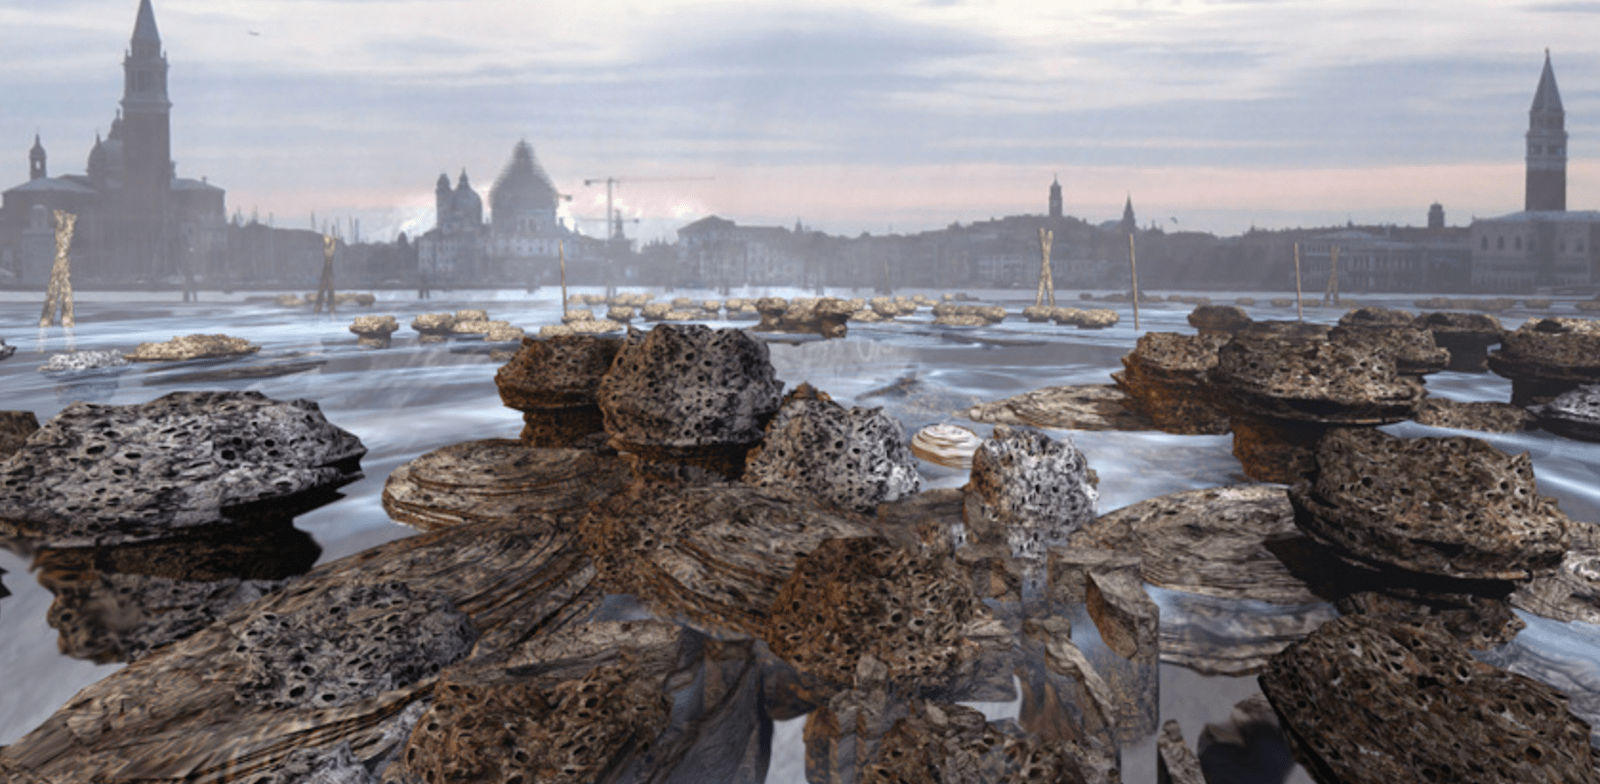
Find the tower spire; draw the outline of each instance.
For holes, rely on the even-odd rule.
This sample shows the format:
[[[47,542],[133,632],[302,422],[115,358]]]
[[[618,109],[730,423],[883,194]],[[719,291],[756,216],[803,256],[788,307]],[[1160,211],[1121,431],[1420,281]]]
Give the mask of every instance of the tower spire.
[[[35,140],[29,154],[30,164],[30,180],[35,180],[47,177],[46,153],[39,134],[36,133]]]
[[[1564,128],[1564,111],[1553,71],[1549,50],[1546,49],[1542,72],[1529,113],[1529,128],[1526,135],[1526,166],[1525,211],[1564,211],[1566,207],[1567,134]]]

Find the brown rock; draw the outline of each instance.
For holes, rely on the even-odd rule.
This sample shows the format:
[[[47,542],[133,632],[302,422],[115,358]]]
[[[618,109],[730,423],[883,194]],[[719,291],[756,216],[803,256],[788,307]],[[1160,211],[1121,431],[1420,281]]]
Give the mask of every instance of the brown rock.
[[[1517,329],[1505,333],[1500,348],[1489,355],[1488,365],[1495,373],[1513,381],[1512,404],[1524,405],[1546,402],[1565,392],[1586,384],[1600,383],[1600,320],[1554,317],[1550,318],[1531,318]]]
[[[382,497],[383,508],[393,520],[425,530],[489,521],[560,521],[573,525],[586,514],[588,505],[615,492],[631,477],[627,468],[618,458],[580,450],[536,449],[516,440],[488,439],[461,443],[435,450],[395,468],[386,481]]]
[[[1282,718],[1296,756],[1320,781],[1362,783],[1474,781],[1483,783],[1545,781],[1598,782],[1586,724],[1569,713],[1565,696],[1524,676],[1501,671],[1479,661],[1435,623],[1407,624],[1361,616],[1347,616],[1327,623],[1304,642],[1293,645],[1274,658],[1260,679],[1262,689]]]
[[[872,513],[878,505],[915,494],[920,487],[920,478],[900,424],[877,408],[843,407],[804,384],[788,397],[769,423],[762,443],[749,454],[742,481],[759,487],[782,487],[817,501],[849,511]]]
[[[1114,384],[1047,387],[992,403],[983,403],[963,411],[960,415],[977,422],[992,424],[1021,425],[1044,428],[1098,431],[1134,431],[1155,429],[1155,425],[1145,416],[1132,408],[1132,399]]]
[[[1157,784],[1207,784],[1201,770],[1199,759],[1184,741],[1181,728],[1176,720],[1166,720],[1157,739],[1158,765]]]
[[[1257,417],[1323,424],[1362,425],[1387,424],[1407,419],[1424,394],[1420,381],[1396,375],[1394,358],[1383,352],[1346,343],[1310,340],[1302,342],[1276,338],[1250,339],[1241,336],[1218,349],[1218,364],[1210,374],[1230,409]]]
[[[1600,443],[1600,384],[1591,384],[1567,391],[1532,411],[1539,417],[1539,426],[1546,430],[1573,439]]]
[[[1563,622],[1576,620],[1600,625],[1600,526],[1590,523],[1575,523],[1569,528],[1572,543],[1555,572],[1518,585],[1509,598],[1512,605],[1544,617]]]
[[[234,357],[258,352],[261,347],[252,344],[247,340],[220,334],[195,334],[175,338],[165,343],[142,343],[132,352],[126,355],[130,361],[178,361],[222,357]]]
[[[1417,327],[1432,332],[1437,345],[1450,352],[1449,369],[1458,372],[1488,373],[1487,352],[1489,346],[1500,343],[1505,330],[1498,319],[1492,315],[1460,312],[1433,312],[1420,314],[1414,322]]]
[[[1464,402],[1443,398],[1428,397],[1420,402],[1413,418],[1419,423],[1433,427],[1507,433],[1529,430],[1535,427],[1538,418],[1524,407],[1492,401]]]
[[[1509,643],[1527,624],[1512,614],[1510,605],[1504,598],[1490,598],[1467,593],[1423,593],[1401,590],[1357,592],[1343,598],[1336,604],[1342,615],[1370,615],[1397,621],[1414,623],[1433,619],[1465,646],[1477,650],[1487,650]]]
[[[1349,343],[1362,348],[1376,349],[1387,353],[1394,359],[1397,373],[1403,376],[1419,376],[1439,372],[1447,368],[1450,362],[1449,352],[1437,345],[1431,332],[1411,326],[1410,316],[1402,311],[1394,311],[1406,317],[1405,322],[1397,324],[1384,324],[1362,321],[1342,322],[1329,332],[1329,340]]]
[[[1316,479],[1300,481],[1290,491],[1298,525],[1312,538],[1356,560],[1457,579],[1518,580],[1554,572],[1570,542],[1569,521],[1552,499],[1537,495],[1529,455],[1508,456],[1481,440],[1463,437],[1402,439],[1369,429],[1332,430],[1318,445]]]
[[[0,411],[0,463],[21,449],[28,436],[39,429],[40,425],[34,413],[30,411]]]
[[[1202,336],[1230,336],[1254,321],[1244,309],[1238,306],[1212,305],[1207,304],[1196,307],[1187,318],[1188,323],[1197,329]]]
[[[524,411],[595,405],[601,379],[610,368],[622,344],[621,339],[592,336],[573,336],[545,339],[524,338],[516,355],[497,371],[495,379],[503,403],[508,407]]]
[[[1217,350],[1230,339],[1226,335],[1204,334],[1196,336],[1151,332],[1141,336],[1134,350],[1121,358],[1125,370],[1111,374],[1118,387],[1128,394],[1130,407],[1149,418],[1160,430],[1180,434],[1216,434],[1228,432],[1228,412],[1211,401],[1206,373],[1217,364]]]

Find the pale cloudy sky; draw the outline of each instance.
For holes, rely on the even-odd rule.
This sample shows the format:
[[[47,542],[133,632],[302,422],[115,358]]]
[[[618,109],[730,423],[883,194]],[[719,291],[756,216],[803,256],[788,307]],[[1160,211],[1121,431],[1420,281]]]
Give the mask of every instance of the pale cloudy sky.
[[[629,230],[649,240],[713,212],[749,224],[803,222],[834,233],[912,231],[1009,214],[1042,212],[1051,176],[1060,176],[1069,213],[1097,221],[1117,216],[1130,193],[1142,222],[1232,234],[1249,228],[1356,222],[1423,223],[1429,203],[1442,201],[1452,225],[1521,209],[1523,131],[1545,48],[1551,49],[1572,135],[1569,206],[1600,209],[1600,2],[1321,0],[893,0],[870,3],[829,0],[586,0],[153,0],[170,67],[174,155],[180,173],[227,187],[229,207],[294,226],[309,226],[309,215],[360,217],[365,234],[431,227],[432,183],[464,169],[484,195],[520,138],[527,139],[578,217],[604,215],[604,190],[583,180],[618,177],[618,206],[643,222]],[[43,134],[53,174],[81,172],[96,131],[108,129],[121,93],[121,64],[138,0],[0,0],[0,152],[0,188],[24,182],[33,133]]]

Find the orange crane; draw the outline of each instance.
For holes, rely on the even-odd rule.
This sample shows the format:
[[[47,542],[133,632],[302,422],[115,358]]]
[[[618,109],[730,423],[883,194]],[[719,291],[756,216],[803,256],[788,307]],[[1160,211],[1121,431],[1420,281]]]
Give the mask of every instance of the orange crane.
[[[616,225],[613,208],[614,200],[614,188],[624,182],[671,182],[678,181],[711,180],[716,178],[708,176],[692,176],[688,177],[646,178],[629,177],[625,178],[613,177],[584,179],[583,184],[588,187],[604,182],[607,189],[607,202],[606,217],[608,234],[612,235],[609,239],[615,239],[615,229]]]

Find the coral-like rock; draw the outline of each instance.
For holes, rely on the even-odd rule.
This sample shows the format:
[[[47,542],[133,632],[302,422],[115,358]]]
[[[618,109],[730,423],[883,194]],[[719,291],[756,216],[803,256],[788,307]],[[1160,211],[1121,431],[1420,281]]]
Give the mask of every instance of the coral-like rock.
[[[358,342],[363,345],[385,346],[389,345],[392,334],[399,329],[399,323],[393,315],[377,316],[357,316],[349,327],[349,331],[358,335]]]
[[[766,345],[738,329],[713,330],[702,325],[673,326],[660,324],[647,334],[631,329],[609,371],[600,382],[597,399],[605,417],[605,428],[620,448],[637,452],[664,452],[672,456],[695,450],[744,449],[761,439],[765,425],[779,407],[782,384],[775,377]]]
[[[327,491],[360,478],[359,459],[367,452],[357,437],[326,422],[314,401],[274,401],[257,392],[176,392],[143,404],[116,406],[79,403],[67,407],[31,437],[15,459],[0,465],[0,531],[55,546],[114,543],[161,537],[180,527],[212,524],[248,504],[266,504],[279,513],[327,502]]]
[[[495,380],[503,403],[508,407],[525,411],[596,404],[600,380],[610,368],[622,343],[621,339],[590,336],[571,336],[546,339],[524,338],[516,355],[496,372]]]
[[[1430,398],[1420,401],[1413,419],[1419,423],[1433,427],[1506,433],[1517,432],[1533,429],[1537,424],[1538,417],[1524,407],[1493,401],[1462,402],[1445,398]]]
[[[1260,679],[1262,689],[1282,719],[1297,757],[1320,781],[1361,783],[1474,781],[1486,784],[1539,781],[1598,782],[1587,725],[1569,713],[1566,698],[1550,687],[1477,661],[1437,624],[1407,624],[1361,616],[1338,618],[1275,657]]]
[[[165,343],[142,343],[131,353],[127,354],[127,359],[135,361],[179,361],[208,358],[240,356],[258,352],[261,347],[251,344],[248,340],[220,334],[194,334],[175,338]]]
[[[601,456],[589,451],[533,448],[517,440],[489,439],[454,444],[428,453],[397,467],[386,480],[382,498],[383,507],[393,520],[425,530],[494,520],[556,521],[574,524],[587,512],[588,505],[618,490],[630,477],[627,468],[615,457]]]
[[[881,409],[845,408],[827,398],[804,394],[811,387],[804,385],[789,396],[768,425],[762,444],[749,455],[743,481],[761,487],[783,487],[842,509],[870,513],[880,504],[917,493],[921,481],[899,423],[883,414]]]
[[[1091,482],[1087,460],[1071,441],[1059,442],[1036,430],[996,425],[992,439],[985,442],[974,455],[964,519],[970,538],[977,543],[1008,544],[1015,556],[1042,560],[1050,546],[1066,544],[1068,535],[1095,517],[1098,493]]]
[[[1150,332],[1141,336],[1134,350],[1121,358],[1125,370],[1111,374],[1118,387],[1128,395],[1131,407],[1148,418],[1162,431],[1181,434],[1216,434],[1229,432],[1228,411],[1211,401],[1206,373],[1217,364],[1217,350],[1230,339],[1226,335],[1210,334],[1188,336],[1171,333]]]
[[[1419,380],[1397,375],[1393,358],[1388,353],[1343,342],[1289,340],[1280,338],[1252,339],[1242,336],[1218,348],[1218,363],[1209,375],[1230,409],[1260,417],[1327,424],[1386,424],[1408,419],[1425,392]]]
[[[60,372],[73,373],[95,370],[102,370],[126,367],[130,364],[126,356],[121,352],[110,350],[102,351],[82,351],[54,355],[38,369],[42,372],[56,373]]]
[[[1520,580],[1553,572],[1570,543],[1567,518],[1552,499],[1537,495],[1531,461],[1526,453],[1511,457],[1478,439],[1463,437],[1400,439],[1374,430],[1340,429],[1332,431],[1318,444],[1316,477],[1298,482],[1290,491],[1298,525],[1312,538],[1359,561],[1457,579]]]
[[[1409,315],[1401,311],[1392,311],[1408,317],[1404,323],[1386,324],[1357,320],[1347,323],[1343,321],[1329,332],[1329,340],[1348,343],[1363,349],[1375,349],[1388,353],[1395,361],[1396,372],[1404,376],[1419,376],[1439,372],[1450,365],[1450,353],[1437,345],[1431,332],[1413,327]]]
[[[1551,318],[1531,318],[1518,328],[1505,333],[1499,349],[1489,354],[1488,363],[1492,371],[1513,381],[1512,403],[1522,405],[1546,402],[1581,385],[1600,383],[1600,320],[1555,317]]]
[[[1538,415],[1539,427],[1569,438],[1600,443],[1600,384],[1591,384],[1565,392],[1546,403],[1535,408],[1533,412]]]
[[[1131,431],[1156,429],[1148,417],[1135,410],[1130,396],[1115,385],[1049,386],[992,403],[983,403],[965,410],[961,415],[976,422],[992,424],[1020,425],[1044,428],[1098,431]]]

